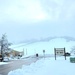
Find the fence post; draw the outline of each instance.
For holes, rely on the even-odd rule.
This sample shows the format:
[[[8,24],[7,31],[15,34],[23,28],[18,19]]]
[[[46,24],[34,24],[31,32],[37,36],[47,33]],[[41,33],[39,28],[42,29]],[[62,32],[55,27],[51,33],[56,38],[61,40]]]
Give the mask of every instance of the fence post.
[[[56,59],[56,49],[54,47],[54,51],[55,61]]]
[[[64,47],[64,51],[65,61],[66,59],[66,53],[65,55],[66,52]]]

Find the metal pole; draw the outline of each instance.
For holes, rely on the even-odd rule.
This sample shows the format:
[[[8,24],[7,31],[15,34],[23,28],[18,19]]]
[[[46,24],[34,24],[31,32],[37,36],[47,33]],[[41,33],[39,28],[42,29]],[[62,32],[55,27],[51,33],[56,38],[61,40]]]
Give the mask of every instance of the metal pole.
[[[66,52],[64,47],[64,51],[65,61],[66,59],[66,53],[65,55]]]
[[[26,56],[27,54],[27,48],[26,50]]]

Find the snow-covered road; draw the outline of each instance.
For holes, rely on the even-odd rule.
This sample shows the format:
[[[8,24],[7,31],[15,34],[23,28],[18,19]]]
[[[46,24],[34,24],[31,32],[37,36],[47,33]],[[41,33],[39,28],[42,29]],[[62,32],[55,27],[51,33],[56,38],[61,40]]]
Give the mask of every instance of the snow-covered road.
[[[22,67],[22,65],[28,65],[34,62],[36,62],[37,59],[35,58],[28,58],[26,59],[14,60],[13,60],[9,62],[1,62],[5,64],[1,64],[0,67],[0,74],[5,75],[9,74],[7,73],[11,71]]]

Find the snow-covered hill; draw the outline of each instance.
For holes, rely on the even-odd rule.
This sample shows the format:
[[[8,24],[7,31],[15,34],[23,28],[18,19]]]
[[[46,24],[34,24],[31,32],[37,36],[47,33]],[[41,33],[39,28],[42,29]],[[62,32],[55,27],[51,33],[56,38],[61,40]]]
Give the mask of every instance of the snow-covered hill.
[[[23,51],[24,49],[24,52],[25,56],[27,51],[27,55],[34,55],[35,53],[42,54],[43,54],[43,50],[45,50],[46,54],[54,54],[54,48],[64,48],[65,47],[66,48],[66,52],[70,52],[72,47],[75,46],[75,41],[71,40],[73,41],[68,41],[64,38],[54,38],[54,39],[47,41],[43,41],[35,42],[27,44],[27,43],[20,44],[16,46],[16,45],[10,47],[13,48],[15,50],[19,51]]]

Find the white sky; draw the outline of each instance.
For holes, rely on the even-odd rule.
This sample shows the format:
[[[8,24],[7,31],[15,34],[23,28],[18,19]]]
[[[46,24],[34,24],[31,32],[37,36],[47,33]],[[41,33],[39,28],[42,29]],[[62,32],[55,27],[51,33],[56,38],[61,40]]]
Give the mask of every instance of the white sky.
[[[47,37],[52,36],[70,36],[75,37],[74,34],[75,34],[74,29],[75,25],[74,27],[75,21],[74,22],[75,16],[75,1],[73,0],[10,0],[12,1],[8,0],[1,0],[0,3],[0,36],[5,33],[7,34],[9,41],[15,42],[19,42],[20,41],[35,38],[33,39],[38,39]]]

